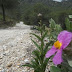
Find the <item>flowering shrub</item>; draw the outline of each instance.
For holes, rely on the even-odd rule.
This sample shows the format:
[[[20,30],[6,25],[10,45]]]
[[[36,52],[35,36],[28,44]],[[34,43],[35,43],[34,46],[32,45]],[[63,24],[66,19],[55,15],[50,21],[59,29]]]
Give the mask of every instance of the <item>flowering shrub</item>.
[[[27,66],[33,68],[34,68],[34,72],[45,72],[47,64],[48,64],[49,60],[50,59],[52,55],[56,55],[53,57],[53,61],[54,65],[50,67],[50,72],[72,72],[72,68],[69,64],[66,57],[65,56],[64,51],[68,45],[69,45],[72,40],[72,32],[66,31],[68,30],[61,31],[62,30],[60,26],[57,26],[54,21],[54,20],[51,19],[50,23],[51,23],[50,27],[52,30],[52,32],[53,30],[55,34],[55,32],[56,27],[58,30],[57,29],[56,31],[58,31],[59,34],[58,35],[57,39],[54,40],[56,41],[51,41],[50,38],[48,43],[47,41],[46,45],[44,39],[49,35],[47,34],[48,32],[45,28],[44,24],[43,26],[41,19],[39,23],[40,25],[40,27],[37,27],[37,31],[38,29],[40,33],[40,35],[39,35],[32,33],[31,34],[33,35],[38,39],[39,43],[35,41],[32,39],[32,41],[35,45],[35,46],[38,48],[31,53],[34,55],[33,59],[30,64],[21,65],[23,66]],[[50,50],[48,49],[49,47],[53,42],[55,42]],[[54,26],[53,28],[54,25],[51,24],[55,24],[55,28]],[[59,27],[61,30],[60,30],[57,28]]]

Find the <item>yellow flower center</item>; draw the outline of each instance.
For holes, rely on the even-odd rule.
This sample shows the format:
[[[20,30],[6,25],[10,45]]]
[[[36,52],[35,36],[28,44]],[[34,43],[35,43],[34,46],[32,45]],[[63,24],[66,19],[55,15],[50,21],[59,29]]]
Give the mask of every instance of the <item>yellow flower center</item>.
[[[58,49],[60,49],[62,45],[62,43],[58,41],[57,40],[54,44],[54,47]]]

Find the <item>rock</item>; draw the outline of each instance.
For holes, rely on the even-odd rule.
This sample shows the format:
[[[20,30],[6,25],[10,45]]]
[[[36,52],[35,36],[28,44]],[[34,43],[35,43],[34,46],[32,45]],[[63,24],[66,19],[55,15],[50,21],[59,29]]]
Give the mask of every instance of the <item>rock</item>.
[[[2,68],[0,66],[0,72],[2,71]]]
[[[22,58],[26,56],[27,55],[23,54],[19,57]]]
[[[0,57],[1,60],[3,58],[3,54],[1,54]]]
[[[9,63],[7,66],[9,69],[12,65],[12,63]]]
[[[69,64],[72,68],[72,60],[70,61],[69,59],[68,62]]]
[[[31,70],[31,72],[34,72],[34,70]]]
[[[24,60],[25,63],[29,63],[29,60],[27,59]]]
[[[22,41],[21,43],[23,43]]]
[[[25,70],[22,70],[22,72],[25,72]]]
[[[0,51],[3,51],[3,47],[1,45],[0,47]]]
[[[3,58],[1,57],[0,57],[1,60]]]
[[[22,64],[19,63],[16,65],[20,66]]]
[[[5,52],[6,54],[9,53],[9,50],[6,50]]]
[[[5,45],[3,45],[3,49],[6,50],[7,48],[7,46]]]
[[[1,72],[5,72],[5,69],[4,69],[0,71]]]

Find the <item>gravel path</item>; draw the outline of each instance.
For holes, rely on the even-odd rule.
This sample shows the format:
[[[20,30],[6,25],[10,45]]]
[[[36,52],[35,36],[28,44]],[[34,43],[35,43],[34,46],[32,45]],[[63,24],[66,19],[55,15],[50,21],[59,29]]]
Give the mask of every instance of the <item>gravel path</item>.
[[[21,64],[22,66],[22,64],[30,62],[32,56],[31,55],[32,49],[34,46],[31,41],[30,36],[29,32],[30,33],[33,31],[30,30],[30,26],[25,25],[21,22],[19,23],[17,23],[15,27],[10,28],[6,29],[1,29],[0,32],[0,72],[33,72],[33,69],[31,69],[27,67],[20,67]]]

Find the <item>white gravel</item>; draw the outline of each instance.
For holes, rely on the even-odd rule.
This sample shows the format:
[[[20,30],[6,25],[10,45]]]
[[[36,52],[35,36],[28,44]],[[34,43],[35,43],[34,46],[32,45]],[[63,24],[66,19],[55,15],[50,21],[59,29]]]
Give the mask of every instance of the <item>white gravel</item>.
[[[28,33],[31,33],[30,26],[24,25],[23,22],[19,22],[21,23],[17,23],[15,27],[4,29],[0,29],[0,72],[5,72],[3,71],[10,72],[33,72],[33,70],[28,68],[29,67],[21,67],[19,66],[25,63],[25,62],[29,62],[31,58],[31,53],[28,52],[30,51],[31,52],[32,47],[33,49],[33,45],[30,38],[30,34]]]

